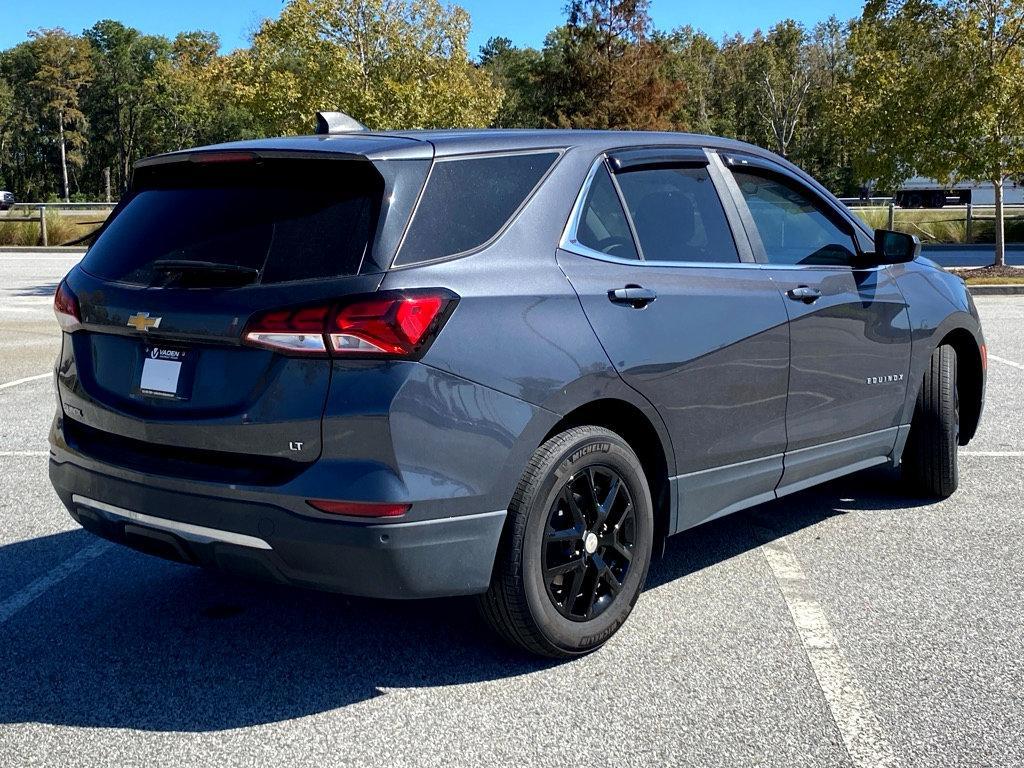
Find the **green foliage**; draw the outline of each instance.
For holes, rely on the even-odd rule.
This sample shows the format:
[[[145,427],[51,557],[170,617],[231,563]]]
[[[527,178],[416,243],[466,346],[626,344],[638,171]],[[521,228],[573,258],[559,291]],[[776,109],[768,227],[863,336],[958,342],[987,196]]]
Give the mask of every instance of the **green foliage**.
[[[648,0],[574,0],[568,7],[568,23],[549,33],[529,85],[536,93],[535,102],[541,125],[578,128],[657,130],[673,128],[679,94],[669,76],[668,46],[664,37],[653,33]]]
[[[105,168],[111,168],[113,189],[125,187],[130,177],[132,163],[140,156],[162,148],[155,140],[156,123],[151,82],[159,62],[168,55],[169,45],[164,37],[145,35],[116,21],[102,20],[83,33],[91,45],[93,64],[96,75],[86,94],[86,107],[90,116],[92,153],[90,159],[90,170],[97,175]]]
[[[374,129],[473,126],[489,125],[497,113],[502,95],[489,76],[470,62],[466,49],[470,18],[460,7],[446,7],[437,0],[291,0],[278,19],[265,21],[254,36],[252,48],[236,57],[234,71],[244,102],[264,131],[273,135],[309,131],[316,110],[342,110]]]
[[[41,116],[49,125],[51,139],[56,145],[60,163],[62,196],[66,200],[70,197],[68,166],[81,167],[84,163],[86,117],[80,106],[81,92],[93,75],[88,42],[68,34],[61,29],[35,31],[30,33],[35,69],[28,86],[34,90],[40,100]]]
[[[658,31],[651,18],[649,0],[567,0],[565,22],[549,32],[541,49],[516,47],[508,38],[491,38],[473,62],[465,49],[470,19],[464,10],[441,0],[286,0],[279,16],[260,24],[249,47],[222,56],[216,34],[186,30],[172,39],[142,32],[112,20],[101,20],[77,37],[60,30],[42,31],[0,55],[0,185],[29,200],[71,195],[101,198],[108,168],[115,196],[128,181],[133,163],[144,155],[248,137],[310,132],[316,110],[343,110],[375,129],[466,126],[603,128],[690,131],[730,136],[774,149],[815,175],[838,194],[854,194],[866,179],[885,189],[915,174],[996,180],[1024,173],[1024,0],[868,0],[861,18],[848,22],[832,18],[810,29],[786,19],[767,30],[715,40],[690,26]]]
[[[504,94],[498,111],[492,122],[492,127],[511,128],[527,128],[537,126],[541,121],[540,112],[542,108],[535,85],[536,77],[541,60],[541,54],[533,48],[516,48],[507,37],[490,38],[480,51],[480,64],[483,70],[489,74],[495,87]]]
[[[198,31],[178,34],[172,44],[169,56],[158,61],[148,82],[151,89],[159,142],[163,149],[182,149],[194,146],[244,138],[256,132],[253,116],[242,104],[240,89],[233,78],[232,59],[218,55],[219,39],[214,33]]]
[[[996,187],[996,264],[1004,261],[1003,238],[1002,185],[1007,177],[1024,174],[1024,0],[872,0],[867,5],[852,40],[856,58],[854,78],[853,123],[859,138],[855,164],[861,175],[878,179],[882,186],[894,186],[916,173],[941,179],[960,178],[990,180]]]

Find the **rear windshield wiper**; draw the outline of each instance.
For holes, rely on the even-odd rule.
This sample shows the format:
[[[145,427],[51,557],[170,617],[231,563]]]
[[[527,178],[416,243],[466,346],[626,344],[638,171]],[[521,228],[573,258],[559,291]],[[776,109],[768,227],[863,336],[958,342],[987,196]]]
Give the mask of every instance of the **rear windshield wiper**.
[[[155,272],[192,278],[202,275],[208,276],[219,282],[230,282],[236,284],[247,284],[255,281],[259,275],[259,269],[240,265],[182,259],[160,259],[152,262],[152,268]]]

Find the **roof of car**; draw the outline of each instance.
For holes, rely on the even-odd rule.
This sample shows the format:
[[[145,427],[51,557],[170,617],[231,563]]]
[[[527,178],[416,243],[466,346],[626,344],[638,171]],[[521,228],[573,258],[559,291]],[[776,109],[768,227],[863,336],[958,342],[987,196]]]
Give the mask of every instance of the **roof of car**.
[[[286,151],[331,152],[360,155],[376,159],[430,157],[510,150],[579,147],[586,147],[598,152],[623,147],[685,145],[740,150],[767,155],[771,154],[760,148],[740,141],[706,135],[670,132],[616,131],[560,129],[430,129],[395,131],[354,131],[327,135],[297,136],[244,140],[188,150],[184,152],[200,150],[250,149],[258,151]]]

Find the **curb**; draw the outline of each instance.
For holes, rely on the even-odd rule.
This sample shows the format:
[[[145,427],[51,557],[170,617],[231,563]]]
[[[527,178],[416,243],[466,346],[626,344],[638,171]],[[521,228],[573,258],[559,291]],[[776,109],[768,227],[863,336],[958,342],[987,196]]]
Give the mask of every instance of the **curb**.
[[[70,255],[80,254],[85,252],[87,248],[74,246],[0,246],[0,253],[58,253]]]
[[[1024,295],[1024,284],[992,284],[990,285],[969,285],[967,286],[971,294],[975,296],[984,295],[999,295],[1003,296],[1010,295]]]

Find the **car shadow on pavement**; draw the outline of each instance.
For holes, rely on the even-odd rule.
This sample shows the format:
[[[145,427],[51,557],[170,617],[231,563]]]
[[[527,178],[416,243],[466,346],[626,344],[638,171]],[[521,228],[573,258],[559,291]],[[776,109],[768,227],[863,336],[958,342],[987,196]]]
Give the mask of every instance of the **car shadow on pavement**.
[[[55,293],[58,286],[59,282],[47,282],[32,286],[22,287],[12,291],[11,295],[19,297],[23,297],[38,296],[38,297],[47,296],[52,297]]]
[[[216,573],[173,564],[112,546],[0,624],[0,722],[123,728],[159,731],[205,732],[270,723],[329,711],[385,694],[389,689],[453,685],[527,675],[558,663],[528,657],[497,642],[477,618],[471,598],[409,602],[367,600],[236,580]],[[715,522],[669,540],[666,555],[652,564],[648,588],[665,584],[757,547],[768,536],[781,536],[850,510],[898,510],[916,503],[894,492],[885,476],[858,476]],[[1,603],[31,588],[31,582],[96,540],[77,530],[0,547]]]

